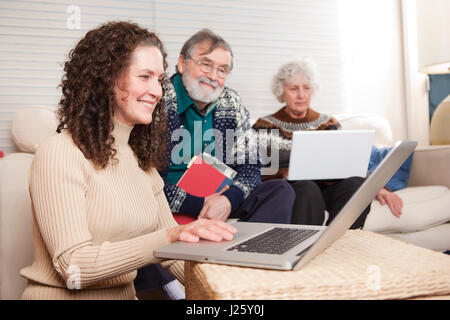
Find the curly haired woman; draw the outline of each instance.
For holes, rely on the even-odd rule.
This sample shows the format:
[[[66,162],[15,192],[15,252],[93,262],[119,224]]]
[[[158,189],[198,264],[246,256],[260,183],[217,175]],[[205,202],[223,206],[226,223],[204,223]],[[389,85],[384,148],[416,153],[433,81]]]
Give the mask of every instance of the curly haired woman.
[[[63,94],[58,111],[59,121],[58,132],[40,146],[33,161],[30,176],[30,192],[33,208],[34,263],[20,272],[29,281],[23,294],[22,299],[136,299],[136,294],[133,282],[138,268],[161,261],[153,256],[154,249],[175,241],[197,241],[201,238],[216,241],[232,239],[235,229],[231,226],[219,221],[201,219],[187,225],[179,226],[173,219],[163,191],[163,182],[157,171],[163,162],[160,158],[164,134],[163,94],[161,85],[167,65],[163,45],[156,35],[131,22],[111,22],[89,31],[70,53],[64,68],[65,74],[61,85]],[[183,283],[183,264],[179,261],[167,261],[163,264]]]

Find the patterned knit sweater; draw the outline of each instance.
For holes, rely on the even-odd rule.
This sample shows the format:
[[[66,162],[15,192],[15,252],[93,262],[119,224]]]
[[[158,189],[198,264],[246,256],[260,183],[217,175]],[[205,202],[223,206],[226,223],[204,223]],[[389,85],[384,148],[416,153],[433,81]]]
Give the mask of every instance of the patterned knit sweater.
[[[250,193],[261,181],[261,163],[258,157],[250,151],[248,146],[255,145],[251,135],[245,135],[251,131],[248,111],[241,103],[239,95],[230,88],[225,87],[218,99],[218,103],[213,112],[213,127],[222,138],[215,140],[216,157],[218,157],[218,151],[222,151],[223,156],[221,160],[237,172],[236,176],[231,187],[223,193],[231,203],[233,213]],[[182,189],[167,181],[167,170],[161,173],[165,183],[164,190],[172,212],[177,212],[197,216],[203,206],[204,198],[189,194]],[[168,164],[173,149],[180,141],[171,141],[172,135],[174,131],[183,127],[184,121],[184,114],[178,115],[177,95],[170,79],[165,85],[165,97],[166,115],[168,122],[167,141],[170,141],[167,153]],[[229,139],[234,136],[238,138]]]
[[[162,261],[153,256],[153,250],[167,244],[166,229],[177,225],[173,218],[163,191],[163,181],[155,169],[145,172],[139,168],[136,156],[127,142],[132,128],[115,121],[114,136],[117,162],[109,164],[105,169],[97,170],[74,143],[69,133],[65,132],[52,136],[39,147],[32,164],[30,175],[30,191],[33,207],[33,231],[34,261],[32,265],[22,270],[21,275],[29,280],[22,298],[27,299],[135,299],[135,292],[133,282],[139,268],[151,263],[158,263]],[[166,261],[166,265],[182,282],[184,275],[183,262]]]
[[[285,178],[287,175],[287,170],[289,163],[292,136],[294,131],[334,130],[341,128],[339,122],[334,118],[325,114],[321,114],[309,108],[305,117],[301,119],[293,119],[286,111],[286,107],[283,107],[275,113],[258,119],[253,126],[257,133],[259,143],[263,142],[270,146],[270,141],[276,141],[279,148],[279,171],[274,175],[263,177],[263,180],[278,178]],[[272,130],[277,129],[278,133]]]

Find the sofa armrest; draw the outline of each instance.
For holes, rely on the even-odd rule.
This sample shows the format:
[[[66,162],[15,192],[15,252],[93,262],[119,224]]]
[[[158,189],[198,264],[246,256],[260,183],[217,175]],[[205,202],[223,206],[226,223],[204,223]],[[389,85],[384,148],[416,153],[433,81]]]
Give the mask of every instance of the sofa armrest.
[[[20,276],[19,272],[23,268],[30,265],[33,261],[32,226],[32,212],[28,184],[28,173],[34,155],[27,153],[12,153],[0,160],[0,299],[19,299],[27,283],[26,279]]]
[[[410,174],[408,181],[408,187],[415,186],[438,185],[443,185],[450,188],[450,145],[446,145],[444,146],[433,146],[419,147],[415,150],[412,163]]]

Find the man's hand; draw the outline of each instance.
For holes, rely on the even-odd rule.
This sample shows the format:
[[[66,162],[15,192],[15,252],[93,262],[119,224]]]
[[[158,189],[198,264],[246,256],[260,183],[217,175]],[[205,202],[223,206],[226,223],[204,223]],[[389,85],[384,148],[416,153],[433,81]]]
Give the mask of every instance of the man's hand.
[[[400,217],[401,213],[402,213],[403,203],[402,199],[396,194],[384,188],[380,190],[381,191],[377,194],[376,199],[381,203],[379,204],[384,205],[387,203],[390,209],[392,214],[397,217]]]
[[[205,198],[204,204],[199,214],[198,218],[218,220],[223,221],[227,220],[231,212],[231,204],[227,197],[222,195],[223,192],[230,188],[226,186],[219,192],[211,195]]]

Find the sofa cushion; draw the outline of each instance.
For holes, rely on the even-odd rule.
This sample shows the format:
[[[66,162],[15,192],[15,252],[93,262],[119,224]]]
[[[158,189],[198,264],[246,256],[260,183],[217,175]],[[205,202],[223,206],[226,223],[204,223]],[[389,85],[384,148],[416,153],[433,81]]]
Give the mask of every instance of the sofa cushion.
[[[375,137],[374,144],[379,147],[387,147],[393,145],[393,138],[392,133],[389,122],[384,118],[380,116],[376,115],[364,114],[338,114],[333,116],[339,121],[343,130],[354,130],[371,129],[375,130]]]
[[[382,233],[404,233],[421,231],[441,224],[450,221],[450,190],[444,186],[426,186],[422,187],[412,187],[400,190],[395,192],[402,198],[404,205],[400,218],[394,217],[387,205],[381,206],[377,200],[372,202],[371,209],[363,228],[365,230]]]
[[[446,252],[444,251],[450,250],[450,223],[446,223],[422,231],[407,233],[400,233],[386,234],[387,236],[410,243],[422,247],[441,252]]]
[[[31,107],[20,108],[15,114],[13,118],[11,131],[13,140],[21,152],[34,153],[38,147],[46,138],[55,133],[58,124],[55,112],[55,110],[48,107],[40,106],[35,106]]]

